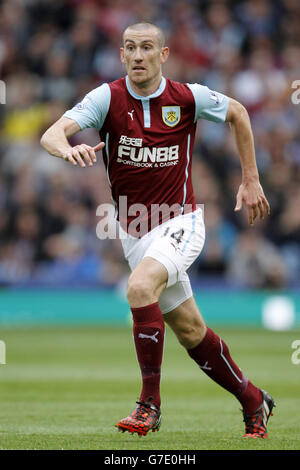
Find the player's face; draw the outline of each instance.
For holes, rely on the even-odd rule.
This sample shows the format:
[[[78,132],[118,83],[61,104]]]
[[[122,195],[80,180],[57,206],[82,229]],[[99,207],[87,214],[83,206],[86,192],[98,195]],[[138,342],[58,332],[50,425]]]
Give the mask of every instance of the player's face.
[[[124,46],[121,50],[121,59],[124,64],[126,64],[127,73],[131,82],[137,85],[141,85],[153,82],[155,79],[159,79],[161,76],[161,64],[165,62],[168,56],[168,47],[161,47],[156,30],[146,29],[143,31],[136,31],[128,29],[124,36]]]

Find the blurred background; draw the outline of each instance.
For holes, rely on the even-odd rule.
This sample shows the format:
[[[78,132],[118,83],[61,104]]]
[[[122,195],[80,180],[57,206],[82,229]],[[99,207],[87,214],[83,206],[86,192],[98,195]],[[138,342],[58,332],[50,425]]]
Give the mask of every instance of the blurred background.
[[[207,233],[205,249],[189,271],[199,305],[208,321],[230,324],[264,325],[274,329],[284,329],[300,324],[300,106],[292,103],[292,83],[300,77],[300,0],[195,1],[141,0],[134,2],[127,0],[0,0],[0,79],[6,84],[6,104],[0,104],[0,324],[91,322],[121,323],[127,321],[128,309],[124,292],[129,272],[118,240],[99,240],[96,235],[96,207],[111,200],[104,166],[100,157],[96,166],[82,170],[47,154],[39,144],[42,133],[68,109],[81,100],[87,92],[103,83],[118,78],[126,73],[118,58],[122,32],[130,24],[140,21],[154,22],[164,30],[171,53],[163,71],[165,76],[183,82],[197,82],[237,99],[247,108],[251,118],[255,140],[257,162],[263,187],[271,207],[271,216],[249,228],[245,209],[239,214],[234,213],[235,199],[241,179],[240,163],[229,126],[205,121],[199,122],[193,157],[194,189],[197,203],[203,203]],[[71,144],[86,143],[94,146],[99,140],[97,132],[89,129],[72,137]]]

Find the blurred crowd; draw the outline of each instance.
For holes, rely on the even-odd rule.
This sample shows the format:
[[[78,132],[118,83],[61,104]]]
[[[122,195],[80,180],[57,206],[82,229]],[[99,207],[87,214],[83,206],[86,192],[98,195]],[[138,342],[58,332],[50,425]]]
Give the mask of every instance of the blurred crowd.
[[[119,240],[98,240],[95,229],[99,220],[95,209],[102,203],[112,202],[103,162],[99,154],[97,165],[91,168],[75,168],[59,159],[48,155],[40,146],[40,138],[43,132],[68,109],[82,99],[87,92],[103,83],[124,76],[126,72],[118,57],[122,31],[130,24],[140,21],[154,22],[164,30],[171,53],[163,71],[165,76],[183,82],[197,82],[237,99],[248,109],[254,131],[257,162],[263,187],[271,207],[271,216],[249,228],[245,208],[239,213],[234,212],[236,194],[241,180],[240,162],[229,126],[205,121],[199,121],[193,159],[193,173],[196,202],[205,204],[206,242],[203,252],[190,271],[193,280],[220,279],[228,285],[256,288],[277,289],[300,286],[300,104],[292,103],[293,83],[300,78],[300,0],[247,0],[241,1],[219,0],[98,0],[0,0],[0,77],[6,88],[6,104],[0,104],[0,285],[120,285],[128,274]],[[88,129],[73,137],[70,142],[97,145],[99,138],[96,131]]]

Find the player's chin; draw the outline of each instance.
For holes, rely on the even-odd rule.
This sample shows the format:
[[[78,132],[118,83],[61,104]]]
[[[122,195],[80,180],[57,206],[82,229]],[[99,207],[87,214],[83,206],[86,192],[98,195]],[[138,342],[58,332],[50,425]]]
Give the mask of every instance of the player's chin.
[[[145,81],[145,80],[147,77],[146,70],[142,69],[133,69],[131,72],[131,77],[136,81]]]

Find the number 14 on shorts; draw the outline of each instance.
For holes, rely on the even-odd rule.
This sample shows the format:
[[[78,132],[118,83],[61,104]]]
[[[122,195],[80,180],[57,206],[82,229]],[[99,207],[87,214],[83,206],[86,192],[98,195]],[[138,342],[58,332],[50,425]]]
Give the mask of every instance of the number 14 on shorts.
[[[182,240],[182,238],[184,234],[184,229],[180,229],[175,232],[174,232],[170,235],[177,243],[178,245]],[[167,236],[169,232],[170,228],[171,227],[167,227],[165,233],[164,232],[163,236]]]

